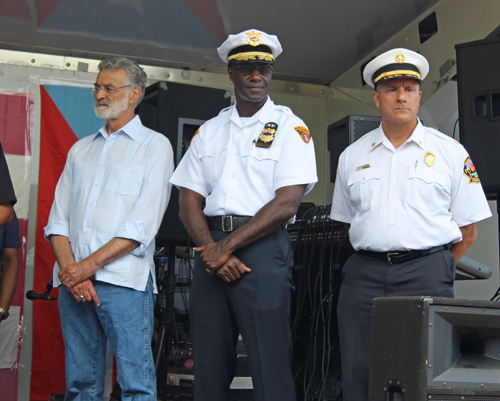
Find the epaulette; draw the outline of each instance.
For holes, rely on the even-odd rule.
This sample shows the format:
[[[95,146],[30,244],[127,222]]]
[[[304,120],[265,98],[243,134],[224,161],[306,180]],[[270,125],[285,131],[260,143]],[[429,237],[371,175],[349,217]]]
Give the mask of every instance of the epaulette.
[[[280,105],[276,105],[276,109],[282,111],[286,114],[290,115],[294,115],[293,111],[287,106]]]
[[[425,127],[425,128],[429,134],[430,133],[438,137],[439,138],[444,140],[448,142],[454,143],[454,144],[462,146],[462,144],[455,139],[433,128],[429,127]]]
[[[219,114],[220,115],[225,112],[229,110],[232,106],[229,106],[225,108],[220,111]]]

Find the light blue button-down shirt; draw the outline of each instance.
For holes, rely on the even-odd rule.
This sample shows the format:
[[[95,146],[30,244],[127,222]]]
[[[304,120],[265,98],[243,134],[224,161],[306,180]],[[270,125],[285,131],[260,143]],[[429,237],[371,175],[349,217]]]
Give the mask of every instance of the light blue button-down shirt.
[[[171,186],[168,182],[174,168],[172,147],[166,137],[143,126],[138,115],[120,130],[108,136],[104,125],[97,134],[79,140],[69,151],[65,167],[56,188],[54,201],[45,231],[46,239],[51,235],[61,235],[69,238],[74,256],[77,262],[92,254],[115,237],[131,239],[141,244],[133,251],[98,269],[95,274],[96,280],[144,291],[150,271],[154,278],[155,271],[153,258],[155,247],[154,239],[162,220],[169,199]],[[54,285],[60,285],[57,274],[60,269],[56,262],[54,269]]]

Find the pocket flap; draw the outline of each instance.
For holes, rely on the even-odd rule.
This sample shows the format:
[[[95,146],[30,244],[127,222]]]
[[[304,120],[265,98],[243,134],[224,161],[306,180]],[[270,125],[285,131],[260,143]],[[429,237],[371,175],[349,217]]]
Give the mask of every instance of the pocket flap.
[[[381,179],[382,172],[381,168],[375,167],[369,167],[371,168],[364,169],[350,174],[348,182],[348,186],[358,183],[362,184],[371,180],[377,179]]]
[[[423,181],[429,184],[432,183],[436,183],[442,186],[445,186],[445,175],[442,173],[433,169],[419,168],[415,170],[411,168],[409,170],[409,179],[418,179]]]
[[[248,146],[244,153],[244,158],[249,156],[255,159],[260,160],[272,160],[277,162],[280,158],[281,148],[278,146],[267,148],[257,147],[252,142],[251,146]]]

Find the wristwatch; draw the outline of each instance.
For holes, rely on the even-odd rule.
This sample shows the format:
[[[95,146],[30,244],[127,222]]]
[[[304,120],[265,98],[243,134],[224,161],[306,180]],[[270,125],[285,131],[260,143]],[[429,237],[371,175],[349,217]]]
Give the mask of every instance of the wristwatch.
[[[2,315],[2,320],[6,320],[9,316],[9,312],[8,312],[4,309],[1,307],[0,308],[0,312]]]

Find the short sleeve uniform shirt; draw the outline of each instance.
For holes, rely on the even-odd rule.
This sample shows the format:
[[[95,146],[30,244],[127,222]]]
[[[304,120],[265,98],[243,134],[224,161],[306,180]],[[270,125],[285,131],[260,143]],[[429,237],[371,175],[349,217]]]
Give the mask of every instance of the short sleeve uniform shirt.
[[[425,127],[419,122],[408,141],[396,150],[383,132],[382,126],[364,136],[346,149],[340,157],[331,213],[332,219],[350,224],[350,240],[356,250],[367,250],[383,252],[394,250],[426,249],[431,247],[461,241],[460,227],[491,217],[491,212],[474,166],[465,148],[452,138],[431,128]]]
[[[231,215],[240,215],[253,216],[263,206],[275,197],[275,191],[281,187],[306,184],[308,193],[317,181],[315,156],[312,138],[304,122],[292,113],[288,107],[275,105],[269,98],[264,106],[252,117],[244,121],[240,118],[235,105],[221,111],[219,115],[205,123],[194,137],[188,150],[170,180],[171,184],[193,190],[206,198],[206,205],[204,212],[206,216]],[[258,146],[259,138],[269,124],[278,125],[269,148]]]

